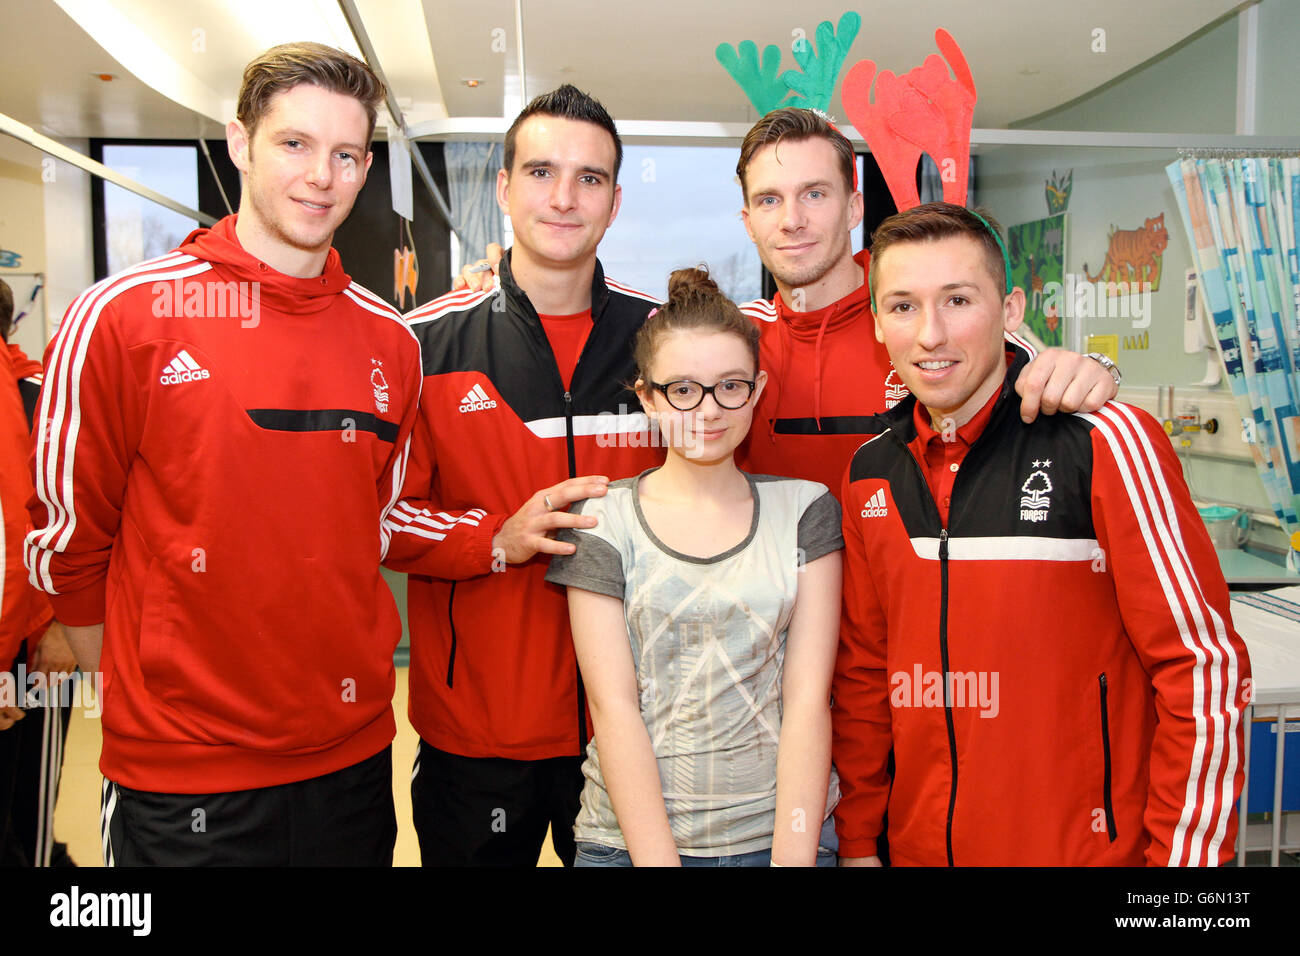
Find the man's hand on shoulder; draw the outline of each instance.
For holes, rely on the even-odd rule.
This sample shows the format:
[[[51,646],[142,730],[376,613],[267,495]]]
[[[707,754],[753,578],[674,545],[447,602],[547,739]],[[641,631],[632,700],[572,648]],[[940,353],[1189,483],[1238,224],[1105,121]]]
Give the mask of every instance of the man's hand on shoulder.
[[[1015,390],[1022,397],[1021,416],[1026,423],[1034,421],[1040,411],[1046,414],[1082,412],[1094,412],[1117,395],[1118,387],[1111,373],[1097,361],[1069,350],[1053,348],[1039,353],[1022,371],[1015,384]]]
[[[504,255],[504,250],[498,243],[489,243],[486,250],[486,258],[478,260],[465,266],[453,281],[452,291],[467,289],[474,292],[480,291],[491,286],[494,278],[499,272],[499,264]]]
[[[609,479],[604,476],[582,476],[540,490],[526,501],[522,507],[504,523],[492,540],[493,554],[503,553],[507,564],[522,563],[538,553],[553,554],[572,554],[577,549],[572,544],[555,540],[550,534],[561,528],[592,528],[598,523],[594,517],[569,513],[567,509],[575,502],[588,498],[603,496],[607,491]]]

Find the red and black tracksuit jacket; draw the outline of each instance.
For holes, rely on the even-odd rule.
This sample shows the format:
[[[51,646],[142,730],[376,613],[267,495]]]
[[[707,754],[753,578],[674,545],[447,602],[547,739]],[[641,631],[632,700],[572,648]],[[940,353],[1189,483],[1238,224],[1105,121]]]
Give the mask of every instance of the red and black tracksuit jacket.
[[[423,349],[424,384],[403,499],[387,520],[393,535],[386,565],[409,573],[408,610],[411,638],[410,721],[423,739],[438,749],[464,756],[537,760],[583,753],[590,731],[570,629],[565,588],[545,582],[548,554],[508,567],[491,554],[491,539],[503,522],[540,489],[570,477],[597,474],[618,480],[662,462],[663,449],[650,447],[646,420],[634,392],[633,338],[656,300],[606,279],[597,262],[592,285],[592,329],[566,390],[537,311],[513,280],[507,254],[495,289],[449,293],[406,316]]]
[[[944,527],[919,462],[907,445],[915,438],[912,397],[878,418],[878,435],[857,450],[844,481],[845,618],[834,681],[833,756],[844,793],[836,813],[841,856],[872,856],[887,812],[890,855],[897,865],[1213,865],[1231,857],[1237,823],[1233,807],[1242,786],[1242,712],[1250,697],[1250,667],[1245,647],[1232,627],[1227,587],[1168,440],[1151,415],[1113,402],[1095,414],[1044,416],[1024,425],[1012,385],[1024,361],[1013,361],[988,425],[972,446],[954,480],[948,524]],[[886,767],[891,745],[897,766],[891,780]]]

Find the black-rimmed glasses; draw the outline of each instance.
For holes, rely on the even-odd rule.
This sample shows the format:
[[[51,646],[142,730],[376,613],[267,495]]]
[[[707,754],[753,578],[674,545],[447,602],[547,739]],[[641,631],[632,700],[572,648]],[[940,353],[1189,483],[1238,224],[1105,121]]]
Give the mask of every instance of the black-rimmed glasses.
[[[751,398],[756,384],[755,380],[725,379],[711,386],[705,386],[692,380],[681,380],[662,384],[651,382],[651,386],[662,393],[670,405],[680,411],[693,410],[701,404],[706,394],[712,394],[716,403],[723,409],[734,410],[743,407]]]

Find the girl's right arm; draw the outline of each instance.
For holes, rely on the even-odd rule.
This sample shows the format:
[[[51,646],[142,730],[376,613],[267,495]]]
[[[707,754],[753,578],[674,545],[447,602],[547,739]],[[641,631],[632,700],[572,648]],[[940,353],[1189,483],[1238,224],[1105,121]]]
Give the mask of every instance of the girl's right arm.
[[[571,586],[567,591],[576,652],[593,720],[602,774],[634,866],[681,866],[669,824],[655,755],[640,710],[636,674],[621,599]]]

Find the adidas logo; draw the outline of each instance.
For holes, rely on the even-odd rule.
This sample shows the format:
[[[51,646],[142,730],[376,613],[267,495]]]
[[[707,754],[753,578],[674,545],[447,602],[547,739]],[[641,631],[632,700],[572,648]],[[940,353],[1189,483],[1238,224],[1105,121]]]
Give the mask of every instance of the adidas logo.
[[[497,407],[497,403],[489,397],[481,385],[475,385],[466,396],[464,396],[459,407],[461,413],[483,410]]]
[[[868,499],[865,506],[861,512],[861,517],[886,517],[888,513],[884,489],[882,487]]]
[[[170,385],[210,378],[210,372],[200,367],[186,350],[181,350],[166,367],[161,375],[159,380],[162,385]]]

